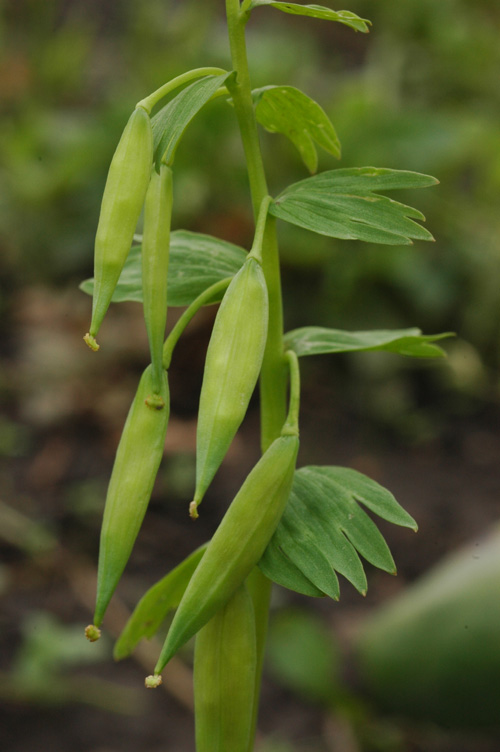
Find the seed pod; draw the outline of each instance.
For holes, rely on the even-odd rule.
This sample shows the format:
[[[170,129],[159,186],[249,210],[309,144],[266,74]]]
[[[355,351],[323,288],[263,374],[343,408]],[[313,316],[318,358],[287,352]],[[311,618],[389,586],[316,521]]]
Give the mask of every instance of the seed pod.
[[[167,317],[167,280],[169,257],[170,232],[172,205],[172,170],[162,163],[159,174],[153,169],[145,201],[144,214],[144,230],[142,244],[142,278],[144,315],[148,334],[152,365],[153,383],[155,393],[159,392],[162,379],[163,344]]]
[[[247,752],[249,744],[252,725],[256,666],[256,642],[255,619],[251,597],[243,583],[223,608],[201,629],[196,638],[194,661],[194,682],[196,745],[196,752]]]
[[[134,110],[124,130],[111,162],[104,191],[95,242],[94,267],[94,288],[92,314],[92,319],[89,332],[84,339],[92,349],[98,349],[95,338],[108,308],[114,291],[130,249],[137,224],[143,205],[150,177],[153,155],[153,139],[150,117],[143,108],[139,107]]]
[[[250,256],[230,284],[220,306],[214,325],[207,353],[198,415],[196,469],[196,488],[190,516],[197,517],[196,509],[225,455],[244,417],[260,372],[266,342],[268,321],[268,293],[261,265],[254,256]]]
[[[247,477],[223,518],[211,541],[186,590],[175,615],[154,673],[159,673],[181,646],[209,621],[212,617],[228,600],[249,574],[261,557],[278,524],[286,505],[291,489],[299,443],[298,432],[293,433],[285,427],[283,434],[274,441]]]
[[[136,395],[129,411],[119,444],[108,489],[101,531],[94,626],[100,626],[108,604],[126,565],[145,514],[162,457],[169,414],[169,392],[166,374],[164,372],[160,395],[153,405],[149,399],[152,389],[152,370],[150,365],[142,375]]]

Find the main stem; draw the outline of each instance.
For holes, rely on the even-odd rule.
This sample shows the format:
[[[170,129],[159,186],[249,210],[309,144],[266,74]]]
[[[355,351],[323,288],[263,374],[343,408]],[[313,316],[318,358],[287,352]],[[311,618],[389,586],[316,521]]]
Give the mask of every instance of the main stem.
[[[283,352],[283,320],[279,257],[275,223],[274,217],[268,216],[263,242],[262,253],[263,267],[269,294],[269,329],[260,382],[261,410],[261,439],[263,452],[278,437],[286,417],[286,402],[287,370]],[[245,39],[245,27],[247,16],[241,13],[239,0],[226,0],[226,9],[230,47],[233,68],[236,72],[236,81],[228,84],[232,96],[245,154],[254,216],[256,221],[262,201],[268,193],[267,184],[258,136],[257,125],[254,114]]]
[[[279,257],[275,221],[272,217],[267,217],[262,246],[262,264],[269,295],[269,318],[268,335],[260,379],[261,423],[261,444],[263,452],[279,436],[286,417],[287,364],[283,352],[283,320]],[[236,74],[236,82],[228,83],[237,117],[246,159],[254,217],[256,222],[262,201],[269,194],[260,147],[252,99],[245,38],[245,26],[248,16],[241,13],[240,0],[226,0],[226,11],[232,66]],[[249,583],[255,610],[257,642],[257,673],[254,703],[254,730],[249,746],[249,752],[253,749],[253,745],[259,700],[262,668],[267,630],[271,589],[271,582],[256,568]]]

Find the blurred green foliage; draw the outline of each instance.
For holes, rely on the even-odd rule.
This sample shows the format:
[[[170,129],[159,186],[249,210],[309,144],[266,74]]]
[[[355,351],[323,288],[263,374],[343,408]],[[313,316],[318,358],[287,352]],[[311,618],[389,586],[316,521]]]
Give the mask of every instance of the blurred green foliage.
[[[500,215],[497,209],[500,186],[499,71],[500,53],[496,31],[500,22],[500,7],[492,0],[407,0],[399,4],[353,0],[348,8],[373,21],[370,35],[356,34],[345,27],[257,9],[248,26],[249,54],[254,86],[283,83],[298,86],[320,102],[334,122],[343,147],[342,167],[371,165],[428,172],[440,178],[441,186],[415,198],[438,242],[430,248],[420,242],[409,248],[384,248],[319,238],[297,228],[280,227],[289,291],[286,301],[289,327],[322,321],[326,326],[375,327],[418,325],[428,332],[455,329],[477,349],[486,367],[500,366]],[[7,0],[3,3],[0,100],[0,241],[2,245],[1,276],[18,284],[43,279],[49,284],[74,282],[91,273],[93,241],[101,194],[109,160],[131,108],[137,100],[188,67],[229,64],[222,0],[193,0],[116,1],[111,3],[83,0]],[[251,230],[245,169],[233,113],[222,99],[206,108],[189,130],[176,158],[175,226],[204,231],[244,243],[250,240]],[[281,136],[261,133],[271,191],[277,194],[286,184],[306,176],[295,149]],[[336,159],[322,154],[319,169],[337,167]]]
[[[314,703],[330,706],[337,700],[340,689],[340,651],[333,638],[319,618],[296,608],[278,611],[272,620],[269,638],[268,659],[273,674],[277,676],[282,684]]]
[[[110,646],[106,640],[94,650],[82,640],[80,625],[64,625],[48,612],[38,611],[27,615],[22,625],[23,642],[15,656],[10,674],[0,673],[0,699],[6,699],[12,702],[62,706],[67,703],[80,703],[92,705],[111,712],[126,715],[138,715],[142,706],[141,692],[77,671],[80,667],[107,660]],[[77,673],[72,673],[76,667]]]

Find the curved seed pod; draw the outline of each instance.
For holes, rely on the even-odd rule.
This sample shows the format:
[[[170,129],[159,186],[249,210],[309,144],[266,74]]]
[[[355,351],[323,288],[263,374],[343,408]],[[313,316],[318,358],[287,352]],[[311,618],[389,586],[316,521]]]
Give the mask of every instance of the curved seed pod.
[[[99,349],[95,338],[108,308],[114,291],[131,246],[136,227],[143,205],[150,178],[153,155],[153,138],[150,117],[142,107],[137,107],[130,117],[119,142],[111,162],[104,191],[95,242],[94,267],[95,284],[93,297],[92,318],[89,332],[84,339],[93,350]]]
[[[100,626],[106,609],[126,565],[145,514],[160,463],[162,458],[169,414],[169,392],[166,374],[164,372],[160,394],[154,403],[148,398],[152,391],[152,370],[150,365],[142,375],[137,392],[129,411],[119,444],[108,489],[101,531],[94,626]]]
[[[212,617],[228,600],[249,574],[261,557],[278,524],[287,503],[291,488],[299,444],[298,432],[293,430],[286,424],[281,436],[274,441],[247,477],[226,513],[214,535],[184,594],[173,620],[154,673],[159,673],[181,646],[209,621]]]
[[[252,725],[256,666],[256,640],[255,621],[252,600],[244,584],[236,591],[223,608],[201,629],[196,638],[194,661],[194,682],[196,745],[196,752],[247,752],[249,744]]]
[[[144,210],[144,230],[142,244],[142,269],[143,307],[151,355],[154,392],[159,393],[163,371],[163,345],[167,316],[167,282],[172,204],[172,170],[162,163],[159,174],[153,170],[146,196]]]
[[[260,372],[267,337],[268,315],[268,293],[261,265],[254,256],[249,256],[243,266],[233,279],[224,296],[215,321],[207,353],[198,416],[196,466],[196,489],[190,512],[192,517],[197,517],[196,509],[225,455],[244,417]]]

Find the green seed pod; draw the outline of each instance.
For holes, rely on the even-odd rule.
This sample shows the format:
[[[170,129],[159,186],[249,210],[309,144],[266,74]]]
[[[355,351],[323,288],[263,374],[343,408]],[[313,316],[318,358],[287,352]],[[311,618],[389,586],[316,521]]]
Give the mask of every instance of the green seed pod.
[[[206,624],[219,609],[223,607],[260,559],[283,514],[291,489],[299,443],[298,432],[286,424],[280,437],[274,441],[249,474],[227,511],[191,579],[175,615],[154,673],[159,673],[180,647]]]
[[[267,337],[268,315],[268,293],[261,265],[257,259],[251,255],[229,285],[216,317],[207,353],[198,415],[196,469],[196,489],[190,511],[192,518],[197,516],[196,509],[225,455],[244,417],[260,372]]]
[[[163,345],[167,316],[167,282],[172,204],[172,170],[162,163],[159,174],[153,169],[145,201],[144,214],[144,230],[142,244],[142,277],[144,314],[149,341],[152,365],[154,392],[159,393],[163,371]]]
[[[169,394],[167,378],[164,372],[160,395],[154,403],[148,398],[152,391],[152,369],[150,365],[142,375],[137,392],[129,411],[119,444],[108,489],[101,531],[94,626],[100,626],[106,609],[126,565],[146,511],[163,453],[169,413]]]
[[[92,319],[89,332],[84,339],[92,349],[99,349],[95,338],[108,308],[114,291],[130,249],[149,183],[153,157],[153,140],[151,122],[148,114],[141,106],[134,110],[124,130],[111,162],[104,191],[95,242],[94,269],[94,289],[92,313]]]
[[[252,728],[255,678],[256,672],[256,640],[255,619],[251,597],[243,583],[229,600],[201,630],[196,637],[194,661],[194,683],[196,742],[196,752],[247,752]]]

